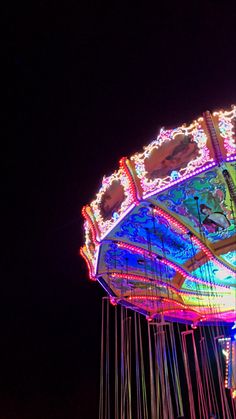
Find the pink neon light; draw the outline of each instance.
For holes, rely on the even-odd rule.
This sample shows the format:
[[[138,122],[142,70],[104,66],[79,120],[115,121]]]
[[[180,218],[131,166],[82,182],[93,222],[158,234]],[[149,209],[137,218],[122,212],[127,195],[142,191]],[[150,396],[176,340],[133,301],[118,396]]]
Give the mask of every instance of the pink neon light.
[[[162,298],[154,296],[142,296],[138,295],[140,296],[130,296],[129,295],[128,300],[133,301],[131,300],[136,300],[140,301],[145,300],[157,301],[175,304],[176,305],[183,308],[180,311],[175,308],[171,309],[175,311],[181,312],[184,310],[188,310],[189,312],[193,312],[199,315],[201,314],[198,311],[191,308],[187,305],[177,301],[166,298]],[[169,311],[170,311],[169,307],[168,310]]]
[[[157,301],[171,303],[183,308],[179,311],[179,313],[185,310],[189,311],[187,312],[192,312],[198,314],[201,318],[197,321],[202,322],[207,321],[207,319],[212,318],[218,318],[217,314],[222,315],[229,314],[229,315],[234,313],[234,311],[233,310],[223,311],[216,314],[215,312],[206,312],[204,310],[208,309],[206,308],[208,307],[200,307],[201,311],[197,310],[196,310],[185,304],[177,301],[166,298],[162,298],[155,296],[140,295],[136,296],[129,296],[128,299],[130,301],[144,301],[148,300],[153,301]],[[205,312],[203,316],[201,310]],[[177,311],[177,309],[173,308],[174,311]],[[169,307],[167,311],[170,311]],[[211,309],[214,310],[214,307]]]
[[[188,175],[181,176],[179,179],[172,181],[171,180],[169,184],[162,187],[157,188],[151,192],[144,195],[145,198],[151,196],[155,194],[163,191],[175,185],[179,184],[188,179],[194,177],[194,176],[203,172],[211,168],[216,166],[216,162],[212,162],[214,163],[208,163],[210,164],[206,165],[200,169],[198,169]]]
[[[122,167],[126,174],[130,185],[131,193],[132,196],[135,203],[138,204],[139,204],[139,200],[137,196],[137,192],[135,182],[134,182],[132,174],[131,174],[126,162],[127,158],[126,157],[122,157],[124,158],[120,159],[120,166]]]
[[[167,298],[163,298],[155,296],[150,296],[146,295],[144,296],[140,295],[136,296],[133,295],[128,297],[128,300],[147,300],[164,302],[171,303],[175,304],[175,305],[183,307],[185,309],[189,308],[188,307],[188,306],[182,303]]]
[[[96,281],[96,277],[94,276],[92,272],[93,272],[93,268],[88,258],[84,252],[83,248],[81,248],[79,252],[80,254],[84,259],[87,265],[88,270],[89,274],[89,277],[92,281]]]
[[[220,267],[226,267],[231,273],[235,274],[235,270],[232,269],[217,259],[214,254],[210,251],[210,249],[202,243],[200,239],[198,239],[192,232],[192,239],[193,243],[199,246],[200,248],[210,260],[214,260],[216,264]],[[162,216],[168,221],[172,224],[179,228],[181,230],[186,234],[190,231],[172,216],[162,209],[155,207],[154,212],[155,213]]]
[[[227,161],[232,161],[236,160],[236,155],[233,156],[229,157],[226,158]]]
[[[110,297],[110,303],[114,306],[118,305],[117,304],[116,298],[112,297]]]
[[[82,214],[84,218],[85,218],[89,225],[91,229],[92,237],[93,240],[95,244],[99,244],[99,241],[97,239],[97,232],[94,224],[92,220],[88,214],[87,215],[86,209],[88,206],[82,208]]]
[[[129,280],[142,282],[161,285],[160,286],[163,288],[167,288],[166,287],[170,289],[177,294],[180,295],[182,294],[190,296],[193,295],[198,295],[200,294],[196,291],[189,291],[181,289],[179,289],[167,282],[158,279],[152,280],[140,275],[131,274],[127,274],[114,272],[110,274],[112,278],[121,278]],[[207,292],[202,292],[201,295],[204,296],[210,296],[211,293]]]
[[[211,140],[215,155],[217,161],[220,162],[222,161],[222,157],[221,150],[220,150],[217,136],[213,122],[212,117],[209,111],[208,111],[206,112],[205,113],[205,119],[209,134],[210,134]]]
[[[182,268],[180,267],[176,264],[164,258],[160,259],[157,261],[163,264],[172,268],[182,275],[185,278],[187,278],[193,281],[193,282],[205,285],[209,284],[212,285],[217,286],[228,289],[231,288],[227,285],[225,285],[214,281],[214,282],[203,280],[196,277],[190,274]],[[137,246],[131,245],[126,243],[118,242],[118,247],[126,249],[137,253],[143,256],[152,260],[156,260],[156,256],[157,256],[154,252],[150,252],[143,249],[138,248]]]

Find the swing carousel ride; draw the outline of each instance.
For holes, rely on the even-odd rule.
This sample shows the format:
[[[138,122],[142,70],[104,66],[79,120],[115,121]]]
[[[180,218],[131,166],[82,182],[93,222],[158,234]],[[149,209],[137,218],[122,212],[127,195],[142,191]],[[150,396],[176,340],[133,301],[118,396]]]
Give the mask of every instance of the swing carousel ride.
[[[100,188],[94,200],[83,208],[85,242],[80,251],[87,264],[90,278],[99,283],[106,291],[110,303],[146,316],[149,326],[155,328],[155,351],[161,340],[158,336],[160,329],[169,330],[172,324],[183,324],[185,328],[181,340],[189,399],[190,418],[196,418],[195,396],[190,397],[191,381],[188,375],[188,360],[185,355],[189,350],[189,338],[194,352],[196,344],[194,338],[195,329],[201,329],[201,344],[204,339],[203,330],[210,327],[214,353],[223,352],[223,361],[218,357],[216,364],[219,368],[218,378],[224,375],[223,386],[229,389],[231,401],[225,399],[220,385],[221,408],[211,395],[198,408],[199,417],[207,418],[212,407],[224,418],[235,417],[236,379],[236,345],[234,336],[236,316],[235,290],[236,286],[235,212],[236,196],[235,176],[236,146],[236,105],[229,110],[212,113],[208,111],[189,125],[185,124],[175,129],[161,129],[159,136],[141,151],[128,158],[121,158],[118,170],[108,177],[104,177]],[[176,402],[176,407],[165,407],[165,399],[158,405],[157,383],[159,376],[149,390],[152,394],[151,409],[152,417],[174,417],[175,412],[182,413],[182,405]],[[204,366],[204,355],[199,361],[195,359],[195,381],[203,383],[198,393],[204,398],[204,387],[210,392],[210,377],[203,377],[206,372],[199,372],[198,365]],[[146,417],[139,407],[137,417]],[[167,386],[162,383],[166,390],[166,401],[168,397]],[[201,355],[205,351],[200,344]],[[120,417],[124,417],[121,406]]]

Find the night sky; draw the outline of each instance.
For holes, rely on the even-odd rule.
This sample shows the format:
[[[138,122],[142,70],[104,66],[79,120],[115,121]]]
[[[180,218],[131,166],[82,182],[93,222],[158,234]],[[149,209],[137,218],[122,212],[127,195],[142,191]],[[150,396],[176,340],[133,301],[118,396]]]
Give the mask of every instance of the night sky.
[[[2,190],[2,204],[5,214],[2,218],[2,242],[4,261],[1,279],[0,400],[0,419],[98,418],[101,301],[104,291],[95,283],[89,281],[84,261],[78,255],[78,249],[83,243],[83,226],[81,207],[92,200],[99,188],[103,175],[110,175],[118,166],[121,156],[130,156],[154,139],[162,126],[169,128],[190,122],[204,111],[230,107],[236,100],[236,7],[234,1],[197,1],[159,2],[155,9],[147,2],[145,7],[123,5],[119,3],[107,6],[103,3],[71,1],[41,1],[6,3],[2,17],[4,32],[4,47],[1,53],[6,70],[2,82],[7,91],[3,115],[7,135],[2,144],[3,168],[5,181]]]

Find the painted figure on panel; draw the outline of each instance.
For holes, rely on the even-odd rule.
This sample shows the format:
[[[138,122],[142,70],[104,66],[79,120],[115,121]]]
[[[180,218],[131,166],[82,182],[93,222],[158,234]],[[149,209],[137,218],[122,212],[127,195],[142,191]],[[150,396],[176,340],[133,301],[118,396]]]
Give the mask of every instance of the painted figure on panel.
[[[104,193],[101,200],[100,207],[101,214],[104,220],[108,220],[108,219],[112,218],[113,214],[120,209],[121,205],[125,198],[123,185],[121,185],[119,181],[113,181],[112,183]]]
[[[213,209],[204,204],[200,204],[200,212],[206,216],[203,221],[203,223],[206,227],[206,228],[211,230],[212,232],[216,232],[220,230],[221,229],[225,229],[229,227],[231,225],[230,222],[226,216],[223,212],[215,212],[211,210]]]
[[[196,159],[199,155],[199,151],[197,143],[194,140],[192,135],[177,134],[173,140],[168,143],[164,143],[159,149],[154,149],[151,155],[145,162],[145,167],[148,173],[148,176],[152,179],[169,176],[174,171],[178,171],[182,168],[185,168],[190,161]]]

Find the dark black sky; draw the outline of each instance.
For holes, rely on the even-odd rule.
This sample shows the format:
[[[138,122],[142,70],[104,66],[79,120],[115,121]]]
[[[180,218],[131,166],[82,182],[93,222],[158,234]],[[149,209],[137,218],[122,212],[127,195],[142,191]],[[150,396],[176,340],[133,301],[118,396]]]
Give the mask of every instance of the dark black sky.
[[[84,263],[76,254],[83,241],[81,207],[93,199],[104,174],[110,175],[117,167],[120,157],[133,154],[154,139],[161,126],[173,127],[184,122],[189,122],[207,109],[213,110],[236,103],[236,10],[234,1],[196,1],[160,2],[154,9],[148,1],[145,7],[118,4],[106,6],[102,3],[70,1],[43,1],[6,4],[2,15],[5,47],[1,52],[7,71],[2,81],[8,93],[3,112],[8,135],[3,144],[3,165],[6,181],[3,188],[3,206],[7,213],[2,219],[2,229],[8,233],[2,236],[4,267],[1,284],[0,418],[41,419],[54,418],[81,419],[98,417],[101,298],[104,294],[98,285],[88,281]]]

